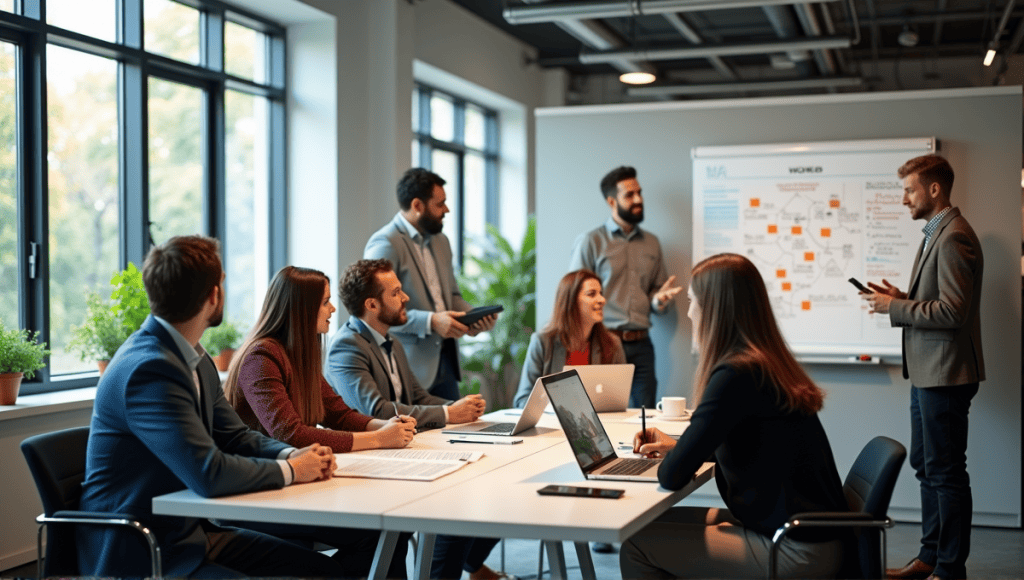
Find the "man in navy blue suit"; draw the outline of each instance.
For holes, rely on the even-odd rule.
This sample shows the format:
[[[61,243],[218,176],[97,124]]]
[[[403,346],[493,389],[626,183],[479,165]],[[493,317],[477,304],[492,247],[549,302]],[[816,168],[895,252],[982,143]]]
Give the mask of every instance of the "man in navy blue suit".
[[[256,491],[328,478],[335,466],[331,449],[317,444],[298,450],[246,428],[223,396],[218,373],[198,341],[207,327],[221,323],[224,302],[223,275],[217,240],[200,236],[181,236],[152,249],[144,264],[143,279],[153,313],[118,351],[98,385],[88,445],[86,470],[80,510],[131,514],[155,532],[162,551],[164,573],[169,577],[344,576],[344,568],[330,557],[255,531],[220,526],[204,519],[157,516],[152,513],[152,498],[188,488],[205,498]],[[140,539],[119,530],[80,526],[77,532],[80,573],[86,576],[145,576],[149,569],[148,553]]]

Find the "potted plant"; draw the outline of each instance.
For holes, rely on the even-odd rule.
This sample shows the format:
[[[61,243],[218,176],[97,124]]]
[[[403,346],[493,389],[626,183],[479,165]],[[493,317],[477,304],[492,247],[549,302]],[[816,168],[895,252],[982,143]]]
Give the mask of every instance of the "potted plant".
[[[207,328],[200,341],[205,350],[209,353],[219,371],[227,371],[236,348],[240,345],[243,334],[237,325],[228,319],[224,319],[219,326]]]
[[[485,397],[492,405],[491,411],[508,407],[517,386],[536,319],[535,293],[536,283],[535,218],[531,215],[519,251],[492,225],[487,225],[487,237],[480,255],[467,254],[467,264],[458,279],[463,297],[473,305],[501,304],[504,308],[492,330],[473,337],[466,336],[462,340],[462,368],[467,374],[460,386],[462,394],[479,393],[482,387],[488,390]]]
[[[72,329],[72,338],[67,346],[69,351],[78,353],[81,360],[92,360],[96,361],[102,374],[107,364],[124,341],[141,326],[150,312],[148,300],[140,272],[133,263],[129,263],[127,268],[113,275],[111,281],[112,289],[109,300],[105,300],[97,293],[90,293],[87,299],[87,315],[83,324]]]
[[[15,404],[22,378],[33,378],[35,371],[45,367],[44,358],[52,352],[46,349],[46,345],[37,342],[38,332],[32,333],[22,329],[7,330],[0,322],[0,405],[11,405]]]

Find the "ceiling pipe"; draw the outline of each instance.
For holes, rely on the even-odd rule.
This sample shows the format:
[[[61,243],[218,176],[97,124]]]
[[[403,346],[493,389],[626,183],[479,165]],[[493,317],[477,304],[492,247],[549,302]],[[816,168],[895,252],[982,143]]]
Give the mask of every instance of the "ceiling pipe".
[[[807,37],[820,37],[822,34],[822,29],[810,5],[805,4],[795,6],[797,15],[805,32]],[[829,76],[835,75],[836,71],[835,62],[831,54],[825,50],[819,50],[814,53],[815,61],[821,74]]]
[[[502,13],[508,23],[515,25],[585,19],[623,17],[697,11],[709,11],[714,10],[796,4],[802,0],[589,0],[580,2],[552,4],[509,6]],[[835,2],[840,0],[818,0],[824,2]]]
[[[803,90],[817,88],[855,87],[862,86],[864,80],[859,77],[826,77],[822,78],[798,79],[774,81],[751,81],[728,83],[689,85],[664,85],[629,88],[627,94],[634,97],[656,97],[679,96],[735,92],[755,92],[797,90]]]
[[[665,20],[672,26],[685,38],[693,44],[704,44],[704,39],[687,23],[677,13],[670,13],[664,15]],[[726,78],[735,80],[739,77],[734,70],[721,58],[717,56],[710,56],[706,59],[716,70]]]
[[[765,15],[778,37],[784,39],[791,39],[801,35],[791,10],[784,6],[767,6],[762,8]],[[804,77],[812,77],[814,72],[809,61],[811,55],[805,50],[787,52],[787,56],[793,63],[799,76]]]
[[[601,22],[593,20],[567,20],[554,23],[560,28],[578,40],[588,48],[600,51],[622,48],[627,45],[618,35]],[[609,61],[608,64],[622,73],[639,72],[656,73],[656,69],[648,63],[640,63],[622,59]],[[524,0],[528,2],[535,2],[538,0]]]
[[[706,58],[710,56],[725,56],[785,52],[795,50],[810,50],[830,48],[848,48],[851,40],[847,37],[818,37],[811,38],[749,43],[706,45],[656,49],[628,49],[579,54],[580,63],[588,64],[605,63],[619,59],[656,61],[695,58]]]

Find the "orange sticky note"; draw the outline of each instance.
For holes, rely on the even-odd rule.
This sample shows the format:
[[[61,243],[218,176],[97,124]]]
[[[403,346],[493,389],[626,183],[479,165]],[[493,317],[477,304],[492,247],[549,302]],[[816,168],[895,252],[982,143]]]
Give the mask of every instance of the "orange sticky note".
[[[840,201],[837,199],[830,199],[829,204],[830,208],[839,208],[840,206]]]
[[[791,291],[791,283],[789,282],[783,282],[781,286],[783,291]]]
[[[830,237],[831,233],[831,229],[829,228],[821,228],[821,237],[825,238]]]
[[[750,207],[759,207],[760,203],[760,202],[759,198],[750,198]]]
[[[802,310],[810,310],[811,308],[811,302],[809,301],[803,301],[802,300],[801,305]]]
[[[804,260],[807,261],[814,261],[814,252],[804,252]]]
[[[791,231],[792,235],[800,235],[802,232],[802,227],[800,226],[792,226]]]
[[[777,268],[776,273],[777,278],[785,278],[786,276],[786,270],[784,269],[778,269]]]
[[[771,224],[767,226],[767,232],[770,234],[776,234],[778,231],[778,226],[774,224]]]

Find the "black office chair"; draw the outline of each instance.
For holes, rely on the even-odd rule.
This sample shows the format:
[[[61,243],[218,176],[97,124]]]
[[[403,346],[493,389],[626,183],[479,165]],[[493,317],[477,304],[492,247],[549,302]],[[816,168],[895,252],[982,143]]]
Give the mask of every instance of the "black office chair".
[[[857,578],[885,578],[886,530],[896,525],[886,514],[901,467],[907,455],[906,447],[894,440],[880,435],[868,442],[855,461],[844,483],[843,488],[850,512],[813,512],[794,515],[775,532],[769,556],[768,579],[773,580],[776,576],[777,550],[783,538],[793,529],[811,527],[843,527],[856,528],[856,550],[848,557],[854,562],[846,562],[846,573]]]
[[[77,511],[82,491],[82,484],[85,475],[86,451],[89,434],[89,427],[78,427],[26,438],[20,445],[38,489],[45,512],[35,519],[40,524],[37,537],[37,566],[38,578],[57,576],[80,576],[75,540],[74,524],[113,526],[124,526],[134,529],[144,536],[148,544],[151,558],[153,578],[162,578],[160,550],[155,535],[132,516],[127,514],[87,512]],[[42,552],[43,528],[48,529],[45,561]]]

